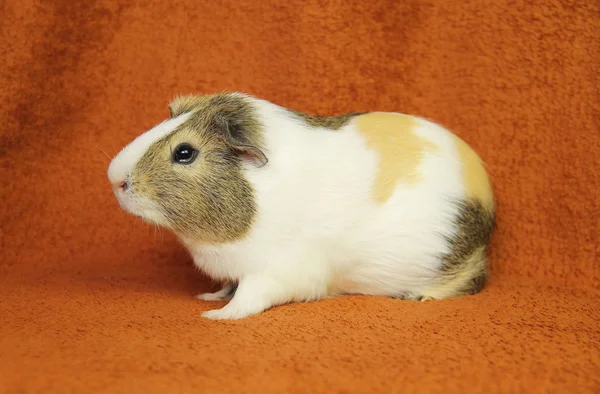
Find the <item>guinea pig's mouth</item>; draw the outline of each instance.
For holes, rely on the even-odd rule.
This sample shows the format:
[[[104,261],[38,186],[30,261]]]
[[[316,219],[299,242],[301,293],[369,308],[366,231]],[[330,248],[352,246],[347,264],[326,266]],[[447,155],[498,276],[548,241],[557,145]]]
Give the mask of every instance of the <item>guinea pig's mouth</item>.
[[[146,222],[159,225],[165,225],[164,217],[161,213],[157,204],[142,196],[136,195],[130,188],[126,190],[120,189],[114,189],[115,196],[121,208],[125,211],[140,218]]]

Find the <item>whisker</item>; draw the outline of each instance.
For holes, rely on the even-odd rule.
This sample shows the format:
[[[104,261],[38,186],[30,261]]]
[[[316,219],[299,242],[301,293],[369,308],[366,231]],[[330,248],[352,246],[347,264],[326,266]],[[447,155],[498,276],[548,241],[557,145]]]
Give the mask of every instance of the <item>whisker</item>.
[[[109,160],[112,160],[110,156],[103,150],[97,145],[93,145],[98,149],[103,153],[104,153]]]

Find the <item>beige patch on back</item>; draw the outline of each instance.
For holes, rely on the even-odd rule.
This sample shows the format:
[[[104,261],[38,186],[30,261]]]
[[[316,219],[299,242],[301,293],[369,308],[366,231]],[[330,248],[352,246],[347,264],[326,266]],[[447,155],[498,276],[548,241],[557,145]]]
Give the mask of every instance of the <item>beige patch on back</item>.
[[[480,201],[483,206],[488,209],[492,209],[494,204],[493,193],[489,179],[483,163],[481,159],[467,143],[457,136],[453,134],[463,168],[463,180],[466,190],[467,197]]]
[[[376,200],[383,203],[388,200],[399,182],[410,184],[415,184],[422,180],[422,174],[417,171],[425,152],[438,150],[437,145],[418,136],[414,132],[418,124],[418,119],[407,115],[382,112],[374,112],[356,117],[356,123],[361,133],[365,138],[368,145],[379,153],[380,162],[373,192]]]

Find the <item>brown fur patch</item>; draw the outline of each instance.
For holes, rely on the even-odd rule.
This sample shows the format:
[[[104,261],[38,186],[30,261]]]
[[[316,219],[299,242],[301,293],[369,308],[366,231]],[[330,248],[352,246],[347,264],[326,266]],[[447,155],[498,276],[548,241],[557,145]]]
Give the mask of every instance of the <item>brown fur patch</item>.
[[[356,123],[360,131],[366,139],[368,145],[378,152],[380,161],[373,193],[376,200],[383,203],[391,196],[399,181],[411,184],[419,182],[422,177],[418,171],[418,167],[425,151],[434,151],[438,149],[436,145],[417,136],[413,131],[416,126],[416,119],[411,116],[393,113],[375,112],[356,117]]]
[[[320,116],[312,115],[293,110],[288,110],[309,125],[313,127],[322,127],[333,130],[338,130],[347,124],[355,117],[365,113],[351,113],[334,116]]]
[[[172,118],[176,117],[182,114],[198,108],[203,106],[203,104],[205,105],[209,96],[187,95],[181,95],[174,98],[171,102],[168,107]]]
[[[229,242],[243,238],[252,226],[256,209],[251,186],[242,173],[242,164],[237,146],[262,147],[262,130],[251,105],[245,98],[238,95],[218,94],[217,95],[180,97],[171,104],[170,108],[174,116],[191,111],[195,111],[188,120],[166,137],[152,144],[146,154],[137,164],[134,170],[132,186],[137,193],[157,203],[172,229],[186,239],[212,243]],[[185,142],[190,144],[199,151],[198,157],[192,164],[182,165],[171,162],[172,151],[178,145]]]
[[[464,200],[457,203],[459,213],[455,219],[456,233],[447,239],[451,249],[450,253],[442,256],[443,265],[441,271],[441,278],[437,284],[423,293],[428,296],[435,298],[442,298],[474,294],[482,290],[487,280],[489,272],[487,260],[488,251],[495,220],[495,212],[485,207],[479,200]]]

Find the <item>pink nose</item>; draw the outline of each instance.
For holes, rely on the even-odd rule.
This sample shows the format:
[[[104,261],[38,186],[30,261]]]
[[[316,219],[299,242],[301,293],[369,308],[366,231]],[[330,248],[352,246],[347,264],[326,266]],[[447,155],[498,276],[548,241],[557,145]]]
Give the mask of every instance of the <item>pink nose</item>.
[[[114,183],[113,185],[115,188],[119,188],[125,191],[128,189],[129,185],[127,181],[125,180]]]

